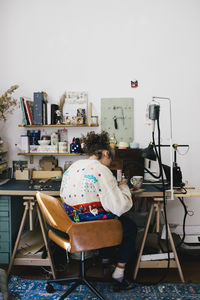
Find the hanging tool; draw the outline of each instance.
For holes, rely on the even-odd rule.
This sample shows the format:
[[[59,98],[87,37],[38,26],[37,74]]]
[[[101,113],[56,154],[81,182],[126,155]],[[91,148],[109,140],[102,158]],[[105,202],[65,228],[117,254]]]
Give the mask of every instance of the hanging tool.
[[[114,118],[118,119],[122,119],[123,125],[123,127],[125,123],[124,120],[125,122],[123,107],[121,106],[113,106],[114,111],[116,109],[121,109],[121,117],[118,117],[114,116]]]
[[[118,129],[117,118],[116,116],[113,117],[114,121],[114,125],[115,129]]]

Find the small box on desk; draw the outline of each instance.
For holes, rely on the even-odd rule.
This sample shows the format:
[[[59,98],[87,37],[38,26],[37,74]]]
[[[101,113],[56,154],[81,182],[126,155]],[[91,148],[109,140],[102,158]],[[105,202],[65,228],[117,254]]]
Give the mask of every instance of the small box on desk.
[[[44,171],[46,170],[33,170],[32,174],[32,178],[35,179],[47,179],[57,177],[61,177],[62,175],[62,171],[60,170],[46,171],[48,170]]]
[[[18,180],[29,180],[30,178],[30,170],[28,169],[23,169],[25,170],[20,171],[22,170],[16,170],[15,173],[15,179]]]

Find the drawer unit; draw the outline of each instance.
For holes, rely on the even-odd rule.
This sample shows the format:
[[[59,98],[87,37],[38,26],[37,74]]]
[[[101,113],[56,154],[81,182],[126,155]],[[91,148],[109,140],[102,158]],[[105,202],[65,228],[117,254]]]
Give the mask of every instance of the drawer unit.
[[[11,247],[10,238],[10,197],[8,196],[0,196],[0,263],[3,264],[7,264],[9,263]]]
[[[9,216],[9,212],[8,211],[2,211],[0,210],[0,218],[2,217],[8,217]],[[1,219],[0,219],[1,220]]]
[[[6,221],[0,221],[0,233],[2,232],[6,232],[4,231],[9,232],[9,221],[8,220]]]
[[[0,243],[5,242],[9,242],[10,240],[10,233],[5,231],[6,232],[0,231]]]
[[[24,208],[22,197],[12,196],[0,196],[0,264],[9,264],[10,259],[12,254],[12,249],[14,245],[19,228],[21,221]]]
[[[2,199],[4,200],[0,200],[0,211],[8,211],[9,209],[9,202],[10,201],[6,200]]]
[[[0,251],[0,264],[8,264],[9,262],[10,257],[9,252],[3,252],[1,253]]]
[[[9,246],[9,242],[1,242],[0,245],[0,252],[9,252],[10,248]]]

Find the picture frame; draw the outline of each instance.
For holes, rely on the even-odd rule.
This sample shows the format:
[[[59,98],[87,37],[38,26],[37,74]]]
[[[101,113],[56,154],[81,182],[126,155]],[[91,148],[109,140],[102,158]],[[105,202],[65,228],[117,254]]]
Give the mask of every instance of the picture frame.
[[[77,112],[82,111],[86,112],[85,113],[85,116],[80,116],[82,117],[83,117],[83,124],[87,123],[88,116],[87,118],[88,112],[88,93],[84,91],[82,92],[66,92],[66,97],[65,104],[63,108],[63,115],[64,123],[66,119],[71,120],[75,119],[81,115]],[[78,122],[82,121],[81,120],[79,117]]]

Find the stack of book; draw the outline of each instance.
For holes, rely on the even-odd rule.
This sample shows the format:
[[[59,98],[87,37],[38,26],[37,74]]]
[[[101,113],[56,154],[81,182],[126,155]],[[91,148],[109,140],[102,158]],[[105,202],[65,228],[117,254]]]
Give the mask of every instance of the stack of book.
[[[22,114],[22,119],[23,125],[45,125],[56,124],[56,115],[55,111],[59,109],[57,104],[51,104],[44,100],[43,93],[44,92],[34,92],[33,97],[33,101],[24,97],[20,97],[20,103]]]

